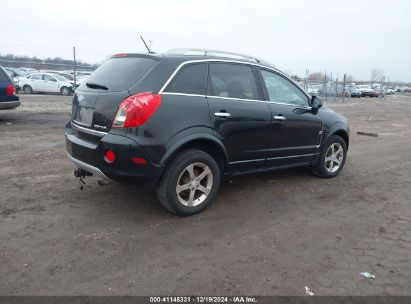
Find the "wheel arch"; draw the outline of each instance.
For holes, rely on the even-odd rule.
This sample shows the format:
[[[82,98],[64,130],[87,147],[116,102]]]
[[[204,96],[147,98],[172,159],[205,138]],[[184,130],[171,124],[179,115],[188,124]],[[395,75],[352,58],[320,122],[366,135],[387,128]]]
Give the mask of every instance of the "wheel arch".
[[[335,130],[331,132],[330,131],[330,136],[335,135],[337,135],[343,138],[347,147],[348,150],[349,144],[349,136],[347,131],[341,128],[340,128]]]
[[[216,138],[211,135],[207,134],[202,134],[201,136],[193,135],[185,138],[179,141],[173,145],[163,157],[160,162],[160,166],[165,167],[177,153],[184,149],[197,149],[205,152],[211,155],[217,162],[221,170],[222,174],[228,163],[228,156],[223,144]]]

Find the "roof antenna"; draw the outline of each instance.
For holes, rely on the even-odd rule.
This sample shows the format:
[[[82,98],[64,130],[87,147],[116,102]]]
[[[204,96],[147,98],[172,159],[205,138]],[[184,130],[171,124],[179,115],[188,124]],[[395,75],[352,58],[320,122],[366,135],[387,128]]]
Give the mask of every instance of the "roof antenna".
[[[152,53],[151,50],[150,50],[142,36],[140,34],[140,37],[148,51],[148,53]]]

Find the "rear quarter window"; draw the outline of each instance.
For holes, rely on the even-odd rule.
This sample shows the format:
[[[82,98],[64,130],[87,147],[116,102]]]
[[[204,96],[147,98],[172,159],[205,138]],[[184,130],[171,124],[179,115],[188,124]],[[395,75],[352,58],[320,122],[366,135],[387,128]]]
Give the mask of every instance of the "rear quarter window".
[[[105,86],[109,89],[106,91],[125,91],[142,79],[142,78],[158,61],[154,59],[135,57],[124,57],[122,58],[114,58],[110,59],[104,63],[90,76],[81,84],[80,89],[83,90],[90,90],[86,85],[86,83],[92,83]]]
[[[200,64],[190,64],[184,67],[178,72],[176,76],[172,81],[167,87],[165,91],[168,92],[190,94],[205,95],[206,91],[206,87],[207,79],[206,81],[207,70],[207,66],[204,62]]]
[[[3,68],[0,67],[0,82],[11,82],[11,79],[10,78]]]

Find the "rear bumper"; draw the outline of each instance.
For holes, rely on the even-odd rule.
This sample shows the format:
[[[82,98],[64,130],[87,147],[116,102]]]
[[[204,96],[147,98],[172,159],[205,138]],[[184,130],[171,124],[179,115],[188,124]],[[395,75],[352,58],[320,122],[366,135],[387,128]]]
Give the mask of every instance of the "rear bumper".
[[[97,168],[79,160],[73,157],[67,152],[66,153],[69,158],[74,164],[77,168],[81,168],[94,175],[98,175],[103,178],[109,180],[110,180],[106,175]]]
[[[0,102],[0,110],[5,110],[12,109],[16,108],[21,105],[21,102],[17,100],[18,101],[10,101]]]
[[[78,168],[82,168],[88,172],[98,175],[106,179],[123,182],[153,183],[157,182],[162,172],[162,168],[152,164],[141,146],[133,140],[127,137],[108,133],[99,137],[93,137],[71,127],[71,123],[67,123],[65,131],[66,151],[70,159]],[[115,161],[110,164],[104,161],[104,155],[107,150],[111,150],[115,153],[116,157]],[[145,164],[137,164],[131,161],[133,157],[143,158],[148,162]]]

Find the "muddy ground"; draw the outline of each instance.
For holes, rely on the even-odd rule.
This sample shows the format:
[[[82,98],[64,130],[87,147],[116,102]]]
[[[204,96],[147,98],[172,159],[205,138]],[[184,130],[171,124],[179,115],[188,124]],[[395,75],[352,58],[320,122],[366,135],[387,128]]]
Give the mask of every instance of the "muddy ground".
[[[351,127],[351,143],[346,167],[337,178],[329,180],[319,179],[303,169],[240,177],[224,184],[214,204],[204,212],[196,216],[181,218],[171,215],[157,203],[155,193],[148,187],[113,184],[98,186],[96,177],[88,178],[89,187],[82,191],[72,173],[74,168],[65,155],[63,129],[70,116],[70,97],[32,95],[22,96],[22,107],[0,113],[0,295],[157,295],[161,294],[184,295],[200,294],[205,295],[305,295],[305,285],[317,295],[411,295],[411,97],[393,96],[382,102],[370,98],[354,99],[343,104],[332,101],[328,105],[349,118]],[[365,271],[375,274],[376,279],[366,279],[359,274]],[[358,136],[357,131],[377,133],[378,137]]]

